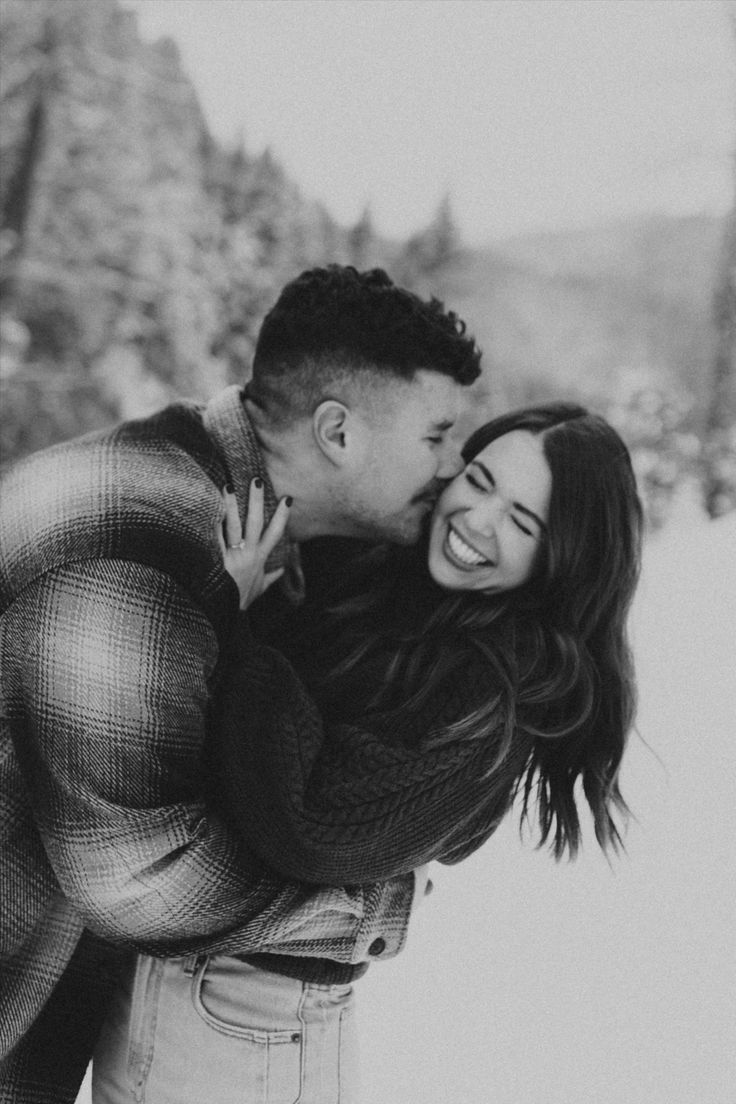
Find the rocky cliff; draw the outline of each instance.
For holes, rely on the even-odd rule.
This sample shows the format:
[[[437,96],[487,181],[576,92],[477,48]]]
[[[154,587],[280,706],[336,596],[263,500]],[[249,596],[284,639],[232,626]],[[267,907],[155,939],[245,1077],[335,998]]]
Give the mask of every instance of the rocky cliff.
[[[327,262],[386,263],[399,257],[401,249],[378,241],[367,218],[351,232],[338,226],[323,207],[307,201],[268,151],[254,158],[243,149],[224,151],[209,136],[194,89],[182,69],[176,45],[167,39],[148,46],[138,36],[135,16],[109,0],[4,0],[2,11],[0,153],[3,165],[0,201],[4,279],[3,361],[7,387],[3,450],[6,457],[114,417],[135,415],[177,394],[205,397],[248,370],[255,327],[282,284],[307,266]]]

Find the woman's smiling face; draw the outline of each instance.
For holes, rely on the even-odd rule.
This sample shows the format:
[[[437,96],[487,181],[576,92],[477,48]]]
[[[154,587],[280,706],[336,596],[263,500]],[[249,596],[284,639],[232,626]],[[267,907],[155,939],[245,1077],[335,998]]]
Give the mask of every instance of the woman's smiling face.
[[[529,579],[546,534],[552,483],[550,468],[544,454],[542,437],[525,430],[512,430],[488,444],[446,488],[435,507],[430,532],[428,560],[429,572],[436,583],[446,589],[497,592],[520,586]]]

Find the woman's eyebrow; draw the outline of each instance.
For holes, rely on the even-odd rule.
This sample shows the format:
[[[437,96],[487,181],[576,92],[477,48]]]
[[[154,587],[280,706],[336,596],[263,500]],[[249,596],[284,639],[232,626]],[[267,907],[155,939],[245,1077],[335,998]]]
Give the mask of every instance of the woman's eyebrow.
[[[547,526],[542,519],[532,511],[519,502],[513,501],[512,506],[520,512],[534,520],[542,532],[547,533]],[[478,460],[473,460],[471,463],[481,469],[488,481],[495,486],[495,481],[490,471],[483,463]]]

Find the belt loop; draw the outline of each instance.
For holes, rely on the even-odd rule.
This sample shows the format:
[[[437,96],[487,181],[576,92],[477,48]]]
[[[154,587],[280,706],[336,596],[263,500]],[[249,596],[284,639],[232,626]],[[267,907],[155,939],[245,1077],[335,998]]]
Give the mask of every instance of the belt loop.
[[[204,954],[198,954],[185,957],[181,961],[181,968],[186,976],[192,977],[199,968],[202,963],[206,960],[207,956]]]

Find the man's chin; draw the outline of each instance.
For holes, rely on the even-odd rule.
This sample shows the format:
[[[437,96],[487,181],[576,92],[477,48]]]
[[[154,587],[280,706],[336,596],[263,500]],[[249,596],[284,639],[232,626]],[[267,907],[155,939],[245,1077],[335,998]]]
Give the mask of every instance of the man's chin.
[[[396,532],[384,538],[394,544],[404,547],[410,547],[417,544],[421,535],[419,531],[413,532]]]
[[[391,533],[386,535],[385,539],[402,546],[414,546],[427,535],[431,524],[432,510],[427,510],[420,515],[410,518],[404,519],[401,525],[397,524]]]
[[[351,530],[351,535],[367,540],[390,543],[401,546],[414,546],[426,535],[431,522],[432,510],[425,506],[406,513],[394,515],[390,517],[368,519],[363,515],[359,528]]]

